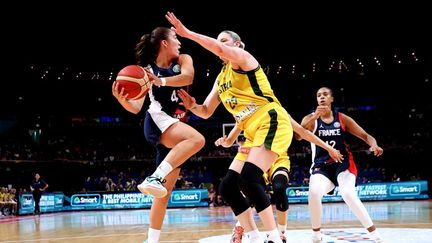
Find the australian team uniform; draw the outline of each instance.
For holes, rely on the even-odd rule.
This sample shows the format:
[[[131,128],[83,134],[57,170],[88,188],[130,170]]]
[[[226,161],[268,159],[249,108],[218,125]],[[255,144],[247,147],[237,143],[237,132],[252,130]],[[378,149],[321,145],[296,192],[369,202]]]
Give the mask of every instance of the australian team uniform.
[[[265,184],[270,184],[272,180],[272,177],[276,171],[284,171],[288,174],[289,174],[290,166],[290,160],[287,152],[278,157],[274,163],[273,163],[268,171],[264,173]],[[236,160],[245,161],[246,161],[250,148],[243,145],[239,148],[239,150],[235,157]]]
[[[227,63],[222,69],[217,78],[218,91],[220,100],[225,107],[234,117],[240,129],[244,130],[245,142],[244,147],[248,148],[261,146],[263,145],[268,149],[276,153],[280,156],[286,154],[292,139],[293,132],[288,113],[286,111],[275,96],[268,80],[262,68],[259,66],[255,69],[247,72],[233,69],[231,63]]]
[[[311,142],[312,156],[312,164],[310,173],[313,174],[319,173],[325,176],[337,186],[337,177],[339,173],[348,170],[357,177],[357,169],[353,159],[353,157],[345,142],[345,128],[340,113],[333,111],[334,119],[331,123],[326,123],[319,118],[315,122],[313,133],[325,142],[334,148],[340,151],[344,158],[341,163],[334,161],[326,150],[312,143]]]
[[[178,103],[181,101],[176,92],[183,87],[178,87],[162,86],[158,87],[154,84],[149,91],[150,105],[145,115],[144,126],[144,132],[146,140],[151,144],[155,146],[157,151],[156,158],[156,163],[160,164],[170,150],[161,144],[160,143],[160,137],[165,130],[178,121],[186,119],[186,109]],[[181,68],[177,62],[173,62],[169,68],[161,68],[154,64],[150,65],[152,72],[159,77],[168,77],[180,74]]]

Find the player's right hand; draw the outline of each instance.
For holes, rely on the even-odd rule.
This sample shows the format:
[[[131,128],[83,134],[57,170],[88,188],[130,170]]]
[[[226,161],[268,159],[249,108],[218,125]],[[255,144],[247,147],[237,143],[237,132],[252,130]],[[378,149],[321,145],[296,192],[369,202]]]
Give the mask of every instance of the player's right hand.
[[[232,146],[233,145],[233,141],[229,141],[227,138],[227,135],[223,135],[225,136],[219,138],[215,141],[215,145],[218,146],[222,146],[226,148],[228,148]]]
[[[332,148],[329,152],[330,157],[336,161],[336,162],[341,163],[342,163],[343,159],[343,155],[341,154],[339,150]]]
[[[330,110],[329,106],[322,105],[318,105],[315,111],[315,113],[318,117],[319,116],[325,115],[326,113],[330,111]]]
[[[181,100],[183,101],[178,104],[185,106],[184,107],[189,110],[194,108],[197,106],[195,98],[188,94],[184,89],[179,89],[177,93]]]
[[[115,98],[120,102],[120,101],[128,99],[127,98],[128,94],[123,95],[124,91],[124,88],[122,88],[119,92],[118,87],[118,82],[113,82],[112,87],[112,93]]]

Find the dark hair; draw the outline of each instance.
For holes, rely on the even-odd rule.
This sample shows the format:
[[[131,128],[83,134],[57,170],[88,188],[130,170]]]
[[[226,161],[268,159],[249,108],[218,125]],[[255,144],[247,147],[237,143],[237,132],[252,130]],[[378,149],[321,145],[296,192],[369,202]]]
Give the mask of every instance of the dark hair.
[[[329,90],[330,95],[333,97],[333,90],[330,88],[326,86],[321,86],[323,87],[320,87],[317,91],[324,88]]]
[[[167,40],[169,36],[171,29],[164,27],[156,27],[150,34],[146,34],[141,37],[139,42],[135,45],[135,54],[136,60],[139,65],[146,66],[151,63],[153,63],[156,59],[160,48],[160,44],[162,40]]]

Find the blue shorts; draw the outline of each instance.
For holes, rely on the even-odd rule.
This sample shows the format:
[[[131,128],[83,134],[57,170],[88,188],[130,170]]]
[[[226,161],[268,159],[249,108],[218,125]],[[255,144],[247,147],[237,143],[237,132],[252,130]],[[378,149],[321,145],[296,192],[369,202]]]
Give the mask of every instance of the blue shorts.
[[[338,186],[338,183],[337,178],[339,174],[340,173],[350,168],[348,162],[344,161],[343,163],[339,163],[335,162],[327,164],[321,164],[318,166],[314,166],[311,170],[311,174],[321,174],[328,178],[335,186]],[[334,193],[334,189],[328,193],[330,195]]]
[[[160,138],[162,134],[162,132],[156,124],[154,120],[152,118],[149,112],[147,111],[145,116],[144,123],[144,134],[147,141],[149,143],[155,147],[156,149],[156,165],[158,166],[164,159],[170,150],[170,149],[161,144],[160,143]]]

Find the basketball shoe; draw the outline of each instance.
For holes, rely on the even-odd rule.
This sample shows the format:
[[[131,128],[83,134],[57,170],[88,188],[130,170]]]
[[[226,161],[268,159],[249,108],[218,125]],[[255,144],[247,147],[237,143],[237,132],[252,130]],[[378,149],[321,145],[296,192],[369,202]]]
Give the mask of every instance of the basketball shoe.
[[[286,237],[283,233],[280,237],[283,243],[286,243],[287,241]]]
[[[152,176],[148,176],[142,183],[137,186],[138,189],[143,193],[147,195],[151,195],[155,197],[156,198],[161,198],[167,195],[167,191],[165,187],[162,184],[166,182],[166,180],[159,177]]]
[[[312,237],[312,243],[320,243],[324,242],[322,240],[322,235],[320,234],[314,234]]]
[[[230,243],[240,243],[242,242],[242,238],[244,233],[244,231],[243,227],[239,226],[235,226],[233,230],[233,233],[231,237]]]
[[[377,230],[374,231],[369,233],[370,238],[373,240],[374,240],[375,243],[384,243],[384,241],[381,236]]]

